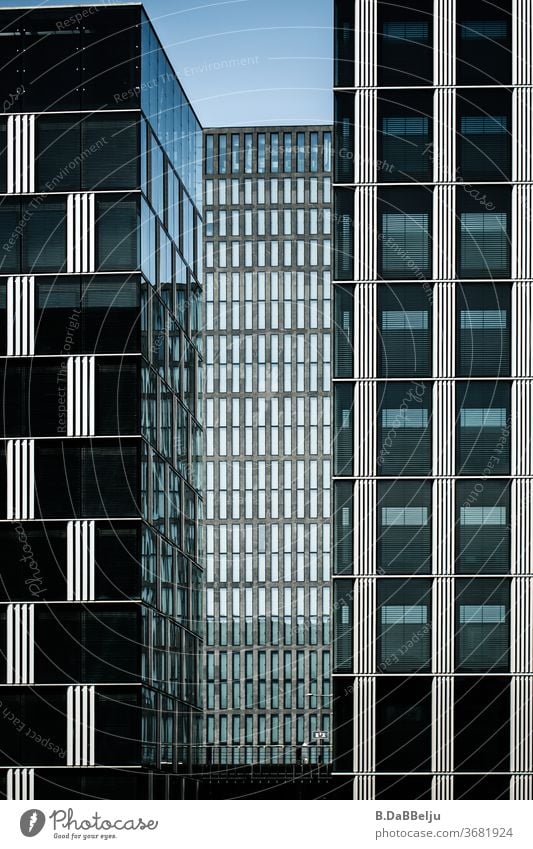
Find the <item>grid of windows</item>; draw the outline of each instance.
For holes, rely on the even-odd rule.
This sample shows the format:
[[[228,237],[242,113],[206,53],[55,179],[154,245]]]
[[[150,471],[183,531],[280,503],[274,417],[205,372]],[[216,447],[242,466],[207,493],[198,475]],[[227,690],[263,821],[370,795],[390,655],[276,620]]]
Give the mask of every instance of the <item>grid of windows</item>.
[[[529,703],[532,683],[529,659],[530,617],[521,610],[530,595],[529,508],[533,468],[530,461],[531,327],[532,284],[528,227],[532,173],[522,157],[531,147],[531,132],[517,123],[513,105],[519,97],[531,98],[533,77],[516,74],[531,46],[512,39],[522,13],[510,2],[433,3],[411,0],[401,7],[379,0],[362,10],[340,1],[335,4],[336,19],[333,303],[334,315],[333,392],[334,771],[352,774],[354,798],[532,799],[533,762],[515,701]],[[375,716],[375,729],[370,736],[365,716]],[[489,774],[476,791],[476,772]]]
[[[206,742],[214,747],[213,756],[229,763],[235,757],[251,762],[290,763],[296,759],[329,760],[329,741],[318,747],[313,734],[318,730],[330,731],[330,482],[330,234],[331,131],[327,128],[302,128],[280,131],[206,131],[205,160],[225,137],[226,160],[205,177],[205,207],[210,228],[205,237],[205,359],[207,623],[207,671],[230,651],[233,657],[234,685],[228,688],[226,672],[207,679],[206,694],[211,717]]]

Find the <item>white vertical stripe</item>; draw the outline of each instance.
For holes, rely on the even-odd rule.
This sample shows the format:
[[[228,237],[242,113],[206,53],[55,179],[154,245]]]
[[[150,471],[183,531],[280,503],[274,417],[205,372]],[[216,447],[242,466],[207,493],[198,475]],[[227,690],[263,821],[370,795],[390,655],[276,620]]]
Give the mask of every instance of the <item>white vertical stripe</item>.
[[[95,522],[92,520],[88,522],[89,530],[89,600],[95,600]]]
[[[35,190],[35,116],[30,114],[29,119],[28,133],[29,135],[29,144],[28,149],[29,165],[28,170],[29,174],[28,181],[28,191],[32,194]]]
[[[35,642],[35,618],[34,614],[35,608],[35,604],[30,604],[28,607],[29,618],[28,623],[28,684],[35,684],[34,656],[35,654],[34,650]]]
[[[74,731],[74,687],[71,685],[67,687],[67,766],[74,766],[74,743],[73,745]]]
[[[14,191],[14,174],[15,170],[14,166],[15,136],[14,123],[15,119],[13,115],[8,116],[7,129],[7,193],[12,194]]]
[[[27,511],[29,519],[35,519],[35,514],[34,504],[35,496],[35,462],[34,439],[28,441],[28,506]]]
[[[28,613],[27,604],[20,604],[20,637],[21,655],[20,678],[19,683],[28,683],[28,639],[29,635],[28,618]]]
[[[21,321],[23,320],[21,314],[21,279],[18,275],[14,279],[15,299],[14,297],[15,313],[15,335],[14,354],[19,355],[22,353],[21,348]]]
[[[7,518],[11,519],[15,518],[14,513],[14,503],[13,499],[14,483],[14,457],[13,459],[14,449],[13,440],[8,440],[6,450],[7,483]]]
[[[74,357],[68,357],[67,362],[67,436],[75,436],[75,386]]]
[[[13,636],[14,620],[13,603],[7,605],[6,618],[6,684],[14,684],[14,647]]]
[[[77,766],[81,765],[81,730],[80,726],[81,716],[81,687],[77,684],[74,688],[74,764]]]
[[[84,520],[81,524],[82,549],[81,553],[82,557],[81,564],[82,583],[81,596],[81,601],[87,601],[89,597],[88,578],[89,580],[88,571],[88,557],[89,553],[88,549],[89,545],[88,522]]]
[[[16,114],[15,119],[15,164],[14,187],[15,192],[18,193],[21,191],[21,116]]]
[[[74,601],[74,584],[73,580],[75,556],[74,551],[75,540],[74,523],[71,519],[67,524],[67,601]]]
[[[28,309],[26,317],[27,327],[28,346],[27,355],[34,356],[35,334],[35,280],[34,276],[29,276],[26,278],[27,282],[27,289],[28,295],[27,299]]]
[[[21,127],[22,131],[21,136],[21,178],[22,176],[21,185],[21,190],[24,194],[28,192],[28,177],[29,155],[28,121],[28,115],[23,115],[21,122]]]
[[[74,248],[74,195],[70,193],[67,197],[67,272],[71,273],[75,271],[74,262],[75,249]]]
[[[81,202],[80,206],[81,218],[81,271],[88,271],[88,227],[89,223],[88,208],[88,197],[86,193],[81,195]]]
[[[89,363],[89,376],[88,380],[89,384],[88,403],[89,410],[88,421],[88,434],[92,436],[95,434],[95,356],[88,357]]]
[[[14,355],[14,323],[16,319],[15,303],[14,298],[14,279],[12,276],[7,279],[7,296],[6,301],[7,323],[7,355]]]
[[[95,265],[95,196],[92,192],[89,196],[89,215],[87,237],[89,246],[88,267],[87,271],[94,271],[96,266]]]
[[[88,752],[88,727],[89,719],[88,686],[81,686],[81,714],[80,718],[81,732],[81,751],[80,755],[81,765],[84,766],[88,765],[87,750]]]
[[[15,603],[13,610],[14,642],[14,660],[13,665],[14,669],[13,678],[13,683],[16,684],[20,683],[21,656],[20,633],[20,605]]]

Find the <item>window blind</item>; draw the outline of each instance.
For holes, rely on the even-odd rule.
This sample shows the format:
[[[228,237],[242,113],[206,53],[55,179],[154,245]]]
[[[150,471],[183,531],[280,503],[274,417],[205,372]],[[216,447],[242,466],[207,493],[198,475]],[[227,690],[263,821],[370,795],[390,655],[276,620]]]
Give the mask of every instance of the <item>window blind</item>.
[[[460,671],[491,671],[508,669],[509,657],[509,581],[479,580],[457,581],[456,612],[456,658],[457,666]]]
[[[429,239],[429,215],[423,212],[413,213],[382,213],[381,229],[383,234],[382,247],[382,272],[384,277],[395,278],[415,277],[417,273],[428,274],[430,250]]]

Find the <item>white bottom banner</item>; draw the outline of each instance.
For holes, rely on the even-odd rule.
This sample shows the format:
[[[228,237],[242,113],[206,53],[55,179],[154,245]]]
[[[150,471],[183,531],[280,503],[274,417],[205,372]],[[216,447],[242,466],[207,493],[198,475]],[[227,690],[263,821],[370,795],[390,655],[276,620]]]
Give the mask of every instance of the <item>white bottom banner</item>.
[[[302,846],[306,849],[378,847],[470,847],[477,846],[530,848],[533,844],[533,802],[444,802],[428,803],[406,802],[352,802],[234,801],[125,801],[108,801],[6,802],[0,806],[3,846],[28,846],[28,840],[35,838],[35,846],[58,845],[59,840],[83,843],[120,842],[120,846],[162,845],[209,849],[285,849]]]

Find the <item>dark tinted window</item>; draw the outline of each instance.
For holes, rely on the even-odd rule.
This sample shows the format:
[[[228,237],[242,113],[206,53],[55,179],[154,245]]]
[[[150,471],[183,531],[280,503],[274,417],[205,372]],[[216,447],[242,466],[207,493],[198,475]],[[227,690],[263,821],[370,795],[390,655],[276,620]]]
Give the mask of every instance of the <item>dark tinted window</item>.
[[[12,199],[0,198],[0,265],[2,273],[8,273],[20,271],[21,253],[21,238],[19,234],[21,227],[21,210],[19,202]]]
[[[456,483],[457,526],[456,539],[456,571],[463,574],[490,573],[508,574],[510,567],[510,491],[507,482],[495,481],[468,480]]]
[[[139,264],[138,237],[138,205],[135,199],[120,198],[116,196],[108,199],[98,197],[97,202],[97,262],[100,270],[135,270]]]
[[[23,267],[26,272],[60,272],[65,270],[66,256],[66,203],[64,199],[53,200],[40,198],[37,202],[31,202],[23,207],[23,212],[28,216],[22,239],[23,243]]]
[[[65,191],[80,189],[81,170],[80,148],[81,138],[80,121],[78,117],[70,118],[66,116],[42,116],[37,119],[36,126],[36,185],[39,191]]]
[[[335,497],[335,518],[334,569],[336,574],[352,574],[354,569],[354,556],[353,545],[354,541],[353,512],[353,483],[336,481],[334,489]]]
[[[336,286],[334,290],[335,306],[335,377],[351,377],[353,373],[354,345],[354,291],[352,287]]]
[[[378,180],[382,182],[403,182],[407,180],[426,181],[431,180],[433,169],[432,144],[433,100],[430,92],[405,92],[401,94],[395,91],[381,93],[378,103]]]
[[[378,219],[379,235],[379,274],[384,279],[421,279],[431,275],[432,260],[431,251],[432,193],[424,188],[409,187],[380,190]]]
[[[512,67],[511,63],[512,35],[511,4],[510,0],[499,0],[498,4],[490,0],[468,0],[468,3],[457,3],[457,83],[462,84],[492,85],[511,82]]]
[[[422,0],[407,0],[401,5],[384,0],[378,3],[378,84],[397,86],[432,85],[433,75],[432,37],[433,29],[432,7]]]
[[[480,772],[505,771],[509,769],[510,739],[509,735],[510,711],[510,692],[509,679],[495,676],[481,678],[456,676],[455,681],[455,706],[454,713],[455,735],[455,769],[464,772]]]
[[[97,362],[96,371],[96,432],[101,435],[108,434],[128,434],[138,432],[139,424],[139,400],[138,396],[139,376],[138,365],[134,362],[114,361],[105,360]]]
[[[463,382],[457,383],[458,455],[459,474],[508,474],[510,469],[510,385],[505,382],[482,381],[469,383]]]
[[[487,91],[479,90],[468,90],[459,97],[457,105],[458,115],[458,177],[466,181],[507,180],[511,178],[511,130],[512,126],[511,111],[511,91],[491,89]]]
[[[431,386],[421,383],[391,383],[379,387],[380,395],[378,402],[378,437],[377,456],[378,474],[387,475],[408,475],[429,474],[431,470]]]
[[[457,187],[458,225],[458,256],[459,262],[458,271],[459,277],[474,278],[501,278],[510,276],[510,251],[511,229],[510,195],[507,190],[491,186]]]
[[[510,374],[511,328],[511,287],[503,284],[493,285],[487,284],[481,285],[474,284],[457,286],[457,312],[458,374],[465,376],[504,376]]]
[[[378,345],[379,375],[392,377],[401,376],[426,376],[432,373],[431,346],[431,320],[432,316],[431,289],[427,290],[420,285],[398,285],[394,286],[380,285],[378,289],[378,320],[379,324]]]
[[[510,584],[508,580],[501,581],[481,579],[462,579],[456,581],[456,636],[455,640],[456,656],[456,670],[463,672],[488,672],[507,671],[509,667],[509,616]]]
[[[140,81],[140,61],[139,57],[140,35],[138,25],[140,17],[140,10],[123,8],[119,10],[106,8],[104,14],[92,15],[89,26],[84,30],[84,90],[81,104],[84,109],[99,108],[121,109],[138,107],[138,102],[133,90]],[[148,61],[148,57],[143,57],[143,61]]]
[[[430,771],[431,765],[431,679],[423,677],[401,678],[388,678],[384,676],[376,679],[376,771],[381,772],[419,772]]]
[[[138,124],[134,120],[126,118],[120,119],[113,116],[91,116],[83,122],[83,133],[82,146],[85,153],[82,187],[86,189],[135,189],[138,184]]]
[[[377,530],[377,544],[378,570],[380,574],[398,574],[427,573],[431,572],[431,487],[428,483],[408,481],[395,481],[378,483]]]
[[[422,580],[388,580],[378,581],[377,638],[377,664],[379,672],[388,673],[430,671],[431,663],[431,582]]]

